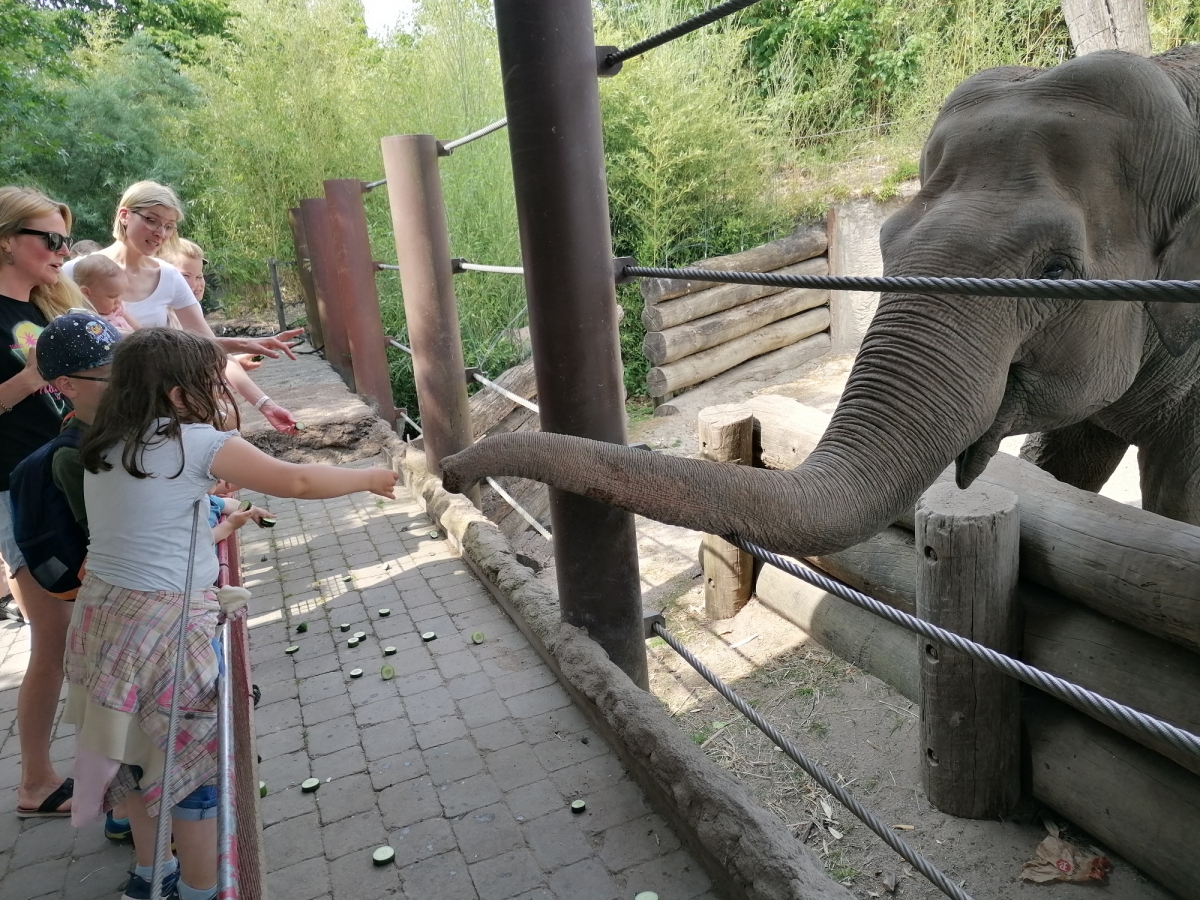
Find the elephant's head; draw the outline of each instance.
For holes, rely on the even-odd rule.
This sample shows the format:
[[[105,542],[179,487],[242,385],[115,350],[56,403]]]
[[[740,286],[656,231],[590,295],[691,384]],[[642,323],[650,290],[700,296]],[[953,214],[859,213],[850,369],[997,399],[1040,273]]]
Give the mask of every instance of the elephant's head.
[[[528,477],[667,522],[720,534],[737,534],[785,554],[810,555],[850,546],[890,523],[955,459],[961,486],[979,475],[1005,435],[1058,428],[1084,419],[1116,402],[1133,384],[1149,352],[1187,350],[1200,328],[1200,306],[1128,303],[883,295],[824,439],[799,468],[783,473],[664,456],[561,435],[519,434],[488,439],[442,462],[445,483],[453,491],[489,474]],[[947,99],[921,156],[921,192],[887,222],[881,240],[886,274],[1044,278],[1200,278],[1200,55],[1199,50],[1165,62],[1118,53],[1096,53],[1045,71],[1019,68],[992,69],[967,80]]]

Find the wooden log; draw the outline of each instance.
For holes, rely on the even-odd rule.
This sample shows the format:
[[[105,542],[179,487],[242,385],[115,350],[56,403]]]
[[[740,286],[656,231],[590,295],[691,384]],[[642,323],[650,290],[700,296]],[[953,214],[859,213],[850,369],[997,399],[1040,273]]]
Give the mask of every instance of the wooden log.
[[[1200,528],[1065,485],[1032,464],[1000,452],[991,461],[979,481],[1015,491],[1021,504],[1021,573],[1029,579],[1140,630],[1200,651]],[[756,464],[787,470],[800,464],[816,445],[830,417],[787,398],[759,396],[747,401],[756,415]],[[912,528],[912,510],[897,518],[897,523]],[[953,465],[938,480],[953,482]]]
[[[1200,900],[1200,883],[1194,876],[1196,837],[1200,830],[1200,777],[1039,692],[1027,691],[1022,703],[1022,723],[1028,735],[1033,796],[1082,827],[1135,865],[1187,900]],[[769,566],[759,576],[758,600],[844,659],[886,682],[910,700],[916,701],[919,681],[918,637]]]
[[[754,300],[782,292],[784,288],[771,286],[730,284],[711,286],[707,289],[656,305],[643,306],[642,321],[648,331],[660,331],[729,309],[737,307]],[[825,275],[830,271],[827,257],[820,256],[773,271],[772,274],[804,275]]]
[[[988,818],[1008,812],[1020,796],[1019,684],[993,668],[933,641],[921,641],[921,778],[928,800],[940,810],[964,818]],[[1019,652],[1018,612],[1015,595],[1018,577],[1019,515],[1014,493],[986,485],[963,491],[941,484],[927,491],[917,505],[916,542],[923,552],[917,567],[917,617],[1013,657]]]
[[[774,323],[752,333],[667,365],[651,368],[647,376],[648,390],[651,396],[662,396],[706,380],[750,359],[796,343],[829,327],[829,307],[820,307]]]
[[[475,437],[477,439],[487,434],[508,415],[520,407],[504,396],[494,391],[484,388],[472,395],[469,401],[469,409]],[[506,371],[495,379],[495,383],[527,399],[535,398],[537,389],[532,359]]]
[[[829,292],[819,290],[791,289],[755,301],[663,331],[649,332],[644,337],[643,351],[652,365],[663,365],[740,337],[772,323],[809,309],[828,304]]]
[[[700,558],[704,579],[705,609],[710,620],[729,619],[745,605],[751,595],[754,567],[753,556],[717,536],[705,535],[701,541]],[[748,465],[752,458],[753,417],[748,408],[737,404],[707,407],[698,418],[699,442],[702,459]]]
[[[1017,596],[1024,618],[1022,659],[1044,670],[1200,735],[1200,655],[1180,646],[1136,630],[1023,578],[1018,582]],[[812,563],[838,580],[910,614],[916,614],[916,576],[918,559],[913,534],[895,525],[853,548],[812,559]],[[1105,720],[1109,726],[1200,775],[1200,760],[1165,741]]]
[[[1044,695],[1033,694],[1023,705],[1023,721],[1029,738],[1033,795],[1072,821],[1184,900],[1200,900],[1200,881],[1195,872],[1200,850],[1200,777]]]
[[[730,388],[737,387],[744,389],[748,383],[768,381],[784,374],[798,372],[804,365],[825,355],[829,350],[831,341],[829,332],[821,332],[789,346],[755,358],[708,380],[698,387],[686,391],[679,398],[669,398],[655,408],[654,416],[674,415],[687,410],[696,411],[723,398]]]
[[[768,272],[824,253],[828,245],[828,237],[824,226],[801,226],[788,236],[742,252],[689,263],[689,267],[698,268],[760,272]],[[648,305],[708,288],[712,283],[648,278],[641,281],[642,297]]]

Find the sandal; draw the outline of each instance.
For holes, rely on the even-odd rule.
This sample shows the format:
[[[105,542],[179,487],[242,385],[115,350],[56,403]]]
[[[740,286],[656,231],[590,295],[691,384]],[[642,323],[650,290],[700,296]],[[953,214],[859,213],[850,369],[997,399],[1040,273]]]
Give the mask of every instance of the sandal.
[[[18,818],[26,819],[31,818],[63,818],[71,816],[71,811],[58,809],[62,804],[72,799],[73,793],[73,778],[68,777],[64,780],[60,786],[47,797],[37,809],[29,809],[18,806],[16,812]]]

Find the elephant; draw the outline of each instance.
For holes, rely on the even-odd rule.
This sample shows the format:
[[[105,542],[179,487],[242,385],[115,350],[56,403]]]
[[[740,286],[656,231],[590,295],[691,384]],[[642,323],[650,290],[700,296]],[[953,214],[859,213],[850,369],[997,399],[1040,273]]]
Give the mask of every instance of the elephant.
[[[1046,300],[883,294],[826,432],[810,456],[797,468],[782,472],[662,455],[560,434],[514,434],[490,438],[441,461],[445,488],[459,492],[485,475],[522,476],[672,524],[745,539],[796,557],[833,552],[863,541],[891,523],[953,462],[959,488],[969,487],[1009,435],[1030,434],[1021,454],[1062,481],[1098,492],[1130,446],[1137,445],[1144,508],[1173,519],[1200,525],[1200,305],[1177,302]],[[1200,279],[1200,45],[1190,45],[1149,59],[1117,51],[1095,52],[1046,69],[1011,66],[982,71],[961,83],[945,101],[922,148],[919,193],[885,223],[880,239],[885,274],[1063,279]]]

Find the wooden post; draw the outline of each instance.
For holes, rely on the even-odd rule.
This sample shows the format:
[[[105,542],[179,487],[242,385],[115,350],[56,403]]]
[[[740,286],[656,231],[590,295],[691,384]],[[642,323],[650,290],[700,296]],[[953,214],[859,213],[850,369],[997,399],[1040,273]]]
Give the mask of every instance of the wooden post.
[[[706,534],[701,543],[700,556],[704,577],[705,609],[710,619],[724,619],[732,617],[747,603],[752,591],[753,557],[720,537]],[[753,415],[747,407],[737,404],[725,404],[706,408],[700,412],[698,420],[700,450],[703,459],[746,465],[752,464],[753,448]]]
[[[1016,494],[985,484],[961,492],[955,485],[937,484],[926,492],[916,507],[917,615],[934,624],[1014,657],[1020,650],[1018,606],[1016,600],[1020,527]],[[1007,812],[1020,796],[1019,684],[994,669],[924,638],[919,642],[921,666],[921,736],[922,780],[929,801],[941,811],[964,818],[987,818]]]
[[[296,269],[304,299],[306,315],[306,330],[309,343],[317,350],[324,349],[324,335],[320,318],[310,252],[305,227],[304,217],[300,207],[295,207],[288,210],[288,217],[294,243],[296,260]]]

